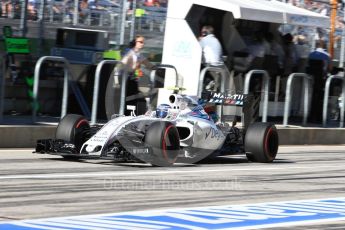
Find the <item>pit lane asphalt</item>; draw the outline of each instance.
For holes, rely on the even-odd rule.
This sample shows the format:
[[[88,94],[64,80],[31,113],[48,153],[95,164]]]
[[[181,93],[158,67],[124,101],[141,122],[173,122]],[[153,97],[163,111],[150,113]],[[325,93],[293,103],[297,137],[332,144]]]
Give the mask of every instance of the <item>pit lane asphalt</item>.
[[[178,165],[167,168],[153,167],[146,164],[121,164],[103,160],[88,160],[79,162],[65,161],[61,157],[48,155],[32,154],[32,149],[0,149],[0,221],[19,220],[25,219],[119,212],[158,209],[220,205],[247,204],[263,202],[341,197],[345,196],[345,178],[344,174],[345,156],[345,145],[340,146],[281,146],[276,161],[270,164],[249,163],[243,155],[232,156],[194,165]],[[301,226],[294,229],[343,229],[344,223],[328,223],[305,227]]]

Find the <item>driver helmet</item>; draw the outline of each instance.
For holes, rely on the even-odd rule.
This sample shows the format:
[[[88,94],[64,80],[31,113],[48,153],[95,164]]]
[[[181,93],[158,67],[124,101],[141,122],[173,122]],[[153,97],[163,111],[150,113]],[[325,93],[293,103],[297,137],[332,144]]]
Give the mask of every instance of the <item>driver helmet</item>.
[[[159,104],[161,105],[157,106],[156,113],[156,117],[159,118],[165,118],[168,114],[169,109],[171,109],[171,106],[167,104]]]

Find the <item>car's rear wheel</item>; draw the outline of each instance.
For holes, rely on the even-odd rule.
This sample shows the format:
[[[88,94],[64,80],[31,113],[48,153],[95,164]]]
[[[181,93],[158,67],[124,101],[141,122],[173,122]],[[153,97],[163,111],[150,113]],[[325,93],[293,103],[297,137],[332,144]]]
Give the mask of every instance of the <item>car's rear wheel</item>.
[[[166,121],[158,121],[151,124],[146,132],[145,137],[145,144],[151,147],[153,156],[151,164],[157,166],[170,166],[175,163],[180,149],[180,140],[179,136],[178,131],[175,125],[170,122]]]
[[[64,141],[75,145],[75,149],[79,152],[79,151],[83,144],[87,139],[87,135],[90,130],[90,126],[88,120],[83,117],[83,116],[75,114],[67,114],[59,123],[57,128],[55,137],[58,139],[64,140]],[[67,158],[72,159],[76,158],[75,156],[71,156],[65,155],[64,158]]]
[[[267,163],[272,162],[276,157],[278,151],[279,141],[278,133],[276,128],[273,124],[267,123],[252,123],[249,127],[246,133],[244,146],[245,148],[247,159],[254,162]]]

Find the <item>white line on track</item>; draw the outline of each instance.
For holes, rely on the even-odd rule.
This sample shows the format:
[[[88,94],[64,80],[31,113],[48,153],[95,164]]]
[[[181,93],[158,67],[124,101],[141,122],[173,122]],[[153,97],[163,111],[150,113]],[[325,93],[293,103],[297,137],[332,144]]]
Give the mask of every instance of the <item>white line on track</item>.
[[[0,180],[7,179],[24,179],[57,178],[64,178],[69,177],[74,178],[92,177],[113,176],[125,176],[148,175],[155,175],[183,173],[200,173],[204,172],[206,173],[215,172],[238,171],[249,171],[254,169],[243,169],[244,168],[240,169],[220,169],[198,170],[180,170],[158,171],[147,171],[125,172],[96,172],[86,173],[88,172],[82,173],[64,173],[42,174],[29,174],[9,176],[0,176]],[[261,169],[255,169],[256,170],[281,170],[278,168],[263,168]]]
[[[218,172],[241,171],[269,171],[276,170],[299,169],[304,169],[315,168],[315,166],[310,166],[285,167],[273,167],[257,168],[258,167],[245,168],[218,169],[193,170],[180,170],[158,171],[152,171],[118,172],[99,172],[67,173],[61,173],[39,174],[32,174],[12,175],[0,176],[0,180],[15,179],[48,179],[71,178],[84,178],[95,177],[118,176],[134,176],[151,175],[176,174],[207,173]],[[328,165],[324,166],[318,166],[318,169],[323,168],[335,168],[338,166],[332,167]]]
[[[298,148],[306,149],[315,148],[319,148],[334,149],[332,148],[341,149],[345,149],[345,145],[326,145],[328,146],[322,145],[282,145],[278,147],[284,149],[300,149]],[[34,151],[34,148],[2,148],[1,150],[0,148],[0,152],[30,152],[30,153]]]
[[[2,148],[1,150],[0,148],[0,152],[10,152],[8,151],[13,152],[30,152],[30,153],[34,151],[34,149],[32,148],[18,148],[20,149],[16,148]]]

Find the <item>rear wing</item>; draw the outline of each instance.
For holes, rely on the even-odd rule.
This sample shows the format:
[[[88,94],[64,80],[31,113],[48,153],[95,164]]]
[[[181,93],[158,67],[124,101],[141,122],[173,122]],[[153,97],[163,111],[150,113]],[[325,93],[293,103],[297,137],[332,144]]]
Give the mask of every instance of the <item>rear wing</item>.
[[[203,102],[208,103],[213,103],[218,105],[233,106],[243,106],[248,102],[249,102],[251,96],[247,94],[239,93],[233,93],[235,94],[229,93],[222,93],[210,92],[206,92],[202,94],[202,98]]]

